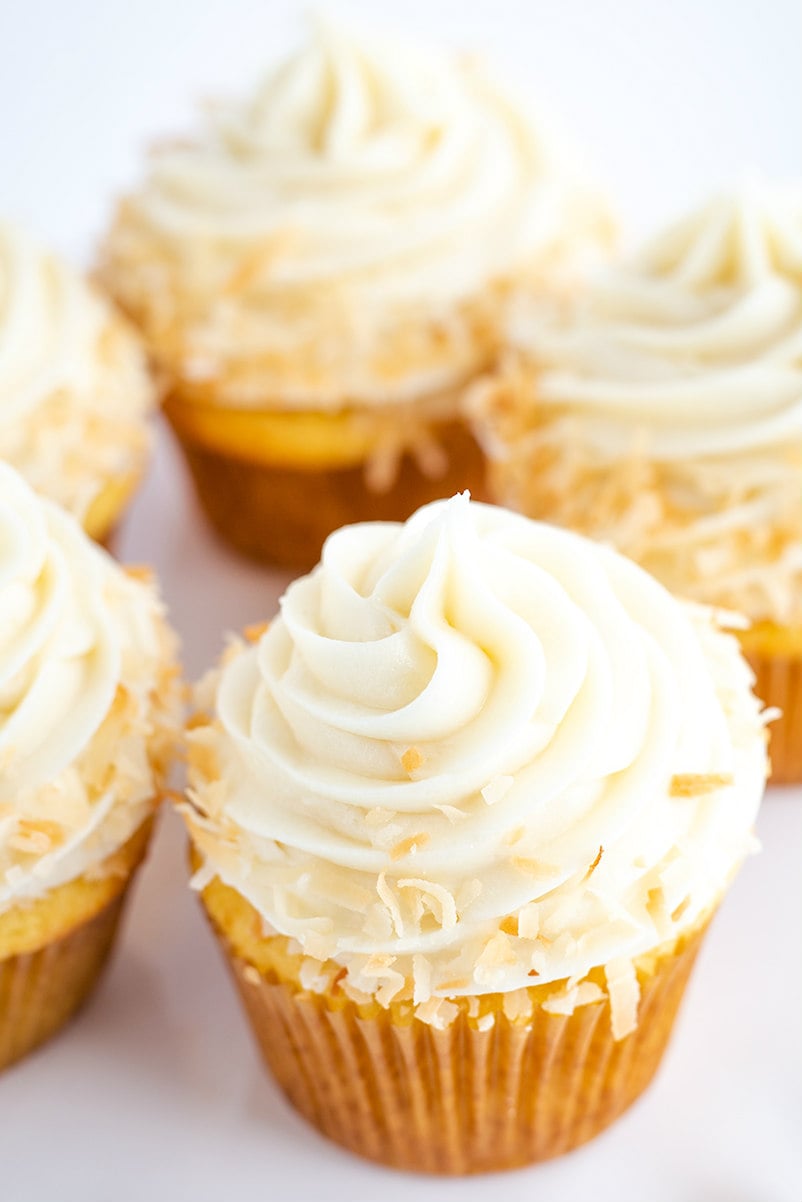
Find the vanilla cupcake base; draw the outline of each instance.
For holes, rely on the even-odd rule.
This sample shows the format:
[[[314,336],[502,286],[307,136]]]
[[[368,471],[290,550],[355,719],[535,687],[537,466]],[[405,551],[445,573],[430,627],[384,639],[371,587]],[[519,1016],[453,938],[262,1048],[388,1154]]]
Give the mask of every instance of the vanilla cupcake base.
[[[304,988],[298,974],[303,957],[289,953],[285,938],[261,936],[259,914],[237,893],[216,879],[203,890],[202,901],[227,959],[262,1054],[287,1098],[321,1133],[363,1157],[402,1169],[440,1174],[470,1174],[514,1168],[563,1154],[597,1136],[640,1096],[658,1068],[707,923],[635,963],[640,991],[637,1026],[617,1042],[612,1035],[610,1001],[606,995],[567,1014],[551,1012],[544,1005],[565,982],[528,989],[528,1013],[508,1016],[504,994],[452,999],[459,1013],[443,1028],[415,1017],[411,1003],[357,1004],[335,984],[321,993]]]
[[[332,413],[241,411],[210,408],[172,396],[165,402],[165,412],[184,451],[203,511],[220,537],[242,554],[258,560],[296,568],[310,568],[318,561],[325,537],[340,526],[363,520],[401,521],[423,504],[468,488],[476,500],[485,494],[485,458],[467,425],[455,416],[428,418],[390,409]]]
[[[130,884],[147,851],[153,819],[146,820],[123,847],[98,866],[97,872],[54,888],[43,897],[0,914],[0,1070],[11,1065],[55,1035],[74,1016],[95,988],[110,955]]]
[[[755,674],[754,692],[768,707],[777,707],[781,712],[778,718],[771,723],[769,750],[771,765],[770,783],[777,785],[802,783],[802,627],[786,627],[767,621],[757,623],[746,631],[738,632],[742,650]]]

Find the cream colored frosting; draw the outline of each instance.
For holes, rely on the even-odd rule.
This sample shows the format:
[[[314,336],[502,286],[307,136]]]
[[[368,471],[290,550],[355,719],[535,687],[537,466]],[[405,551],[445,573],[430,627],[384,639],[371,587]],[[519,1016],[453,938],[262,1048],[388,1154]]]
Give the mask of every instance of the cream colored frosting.
[[[0,222],[0,456],[20,470],[36,489],[55,499],[81,519],[109,480],[140,471],[149,439],[143,419],[155,400],[143,352],[135,335],[76,271],[40,246],[19,228]]]
[[[0,832],[0,911],[96,868],[128,839],[154,808],[166,759],[175,738],[178,705],[174,644],[153,586],[128,574],[86,537],[72,517],[36,495],[10,467],[0,463]]]
[[[394,42],[360,38],[318,21],[307,44],[276,68],[247,99],[212,108],[195,138],[154,150],[146,184],[125,203],[106,250],[106,272],[113,288],[183,375],[196,380],[216,379],[232,401],[263,404],[268,397],[299,404],[385,401],[452,387],[486,359],[488,297],[470,314],[461,308],[503,277],[579,259],[608,236],[608,219],[599,201],[579,185],[535,122],[472,60],[438,56]]]
[[[707,602],[742,608],[753,617],[802,620],[802,191],[752,185],[710,202],[661,234],[623,265],[602,271],[581,298],[550,315],[521,308],[510,334],[531,368],[531,379],[522,379],[517,364],[479,405],[494,426],[487,448],[497,460],[506,501],[610,541],[659,576],[669,587]]]
[[[202,700],[217,717],[191,731],[189,827],[205,859],[198,885],[217,875],[251,902],[271,930],[293,938],[310,958],[345,965],[349,987],[387,1002],[406,993],[423,1009],[436,997],[474,995],[570,978],[574,987],[595,966],[608,965],[629,981],[627,962],[690,929],[714,907],[748,848],[766,774],[764,721],[735,639],[719,630],[711,610],[677,602],[643,571],[607,548],[463,496],[423,508],[404,525],[376,523],[343,528],[328,539],[319,568],[290,586],[277,617],[255,645],[238,647],[204,687]]]

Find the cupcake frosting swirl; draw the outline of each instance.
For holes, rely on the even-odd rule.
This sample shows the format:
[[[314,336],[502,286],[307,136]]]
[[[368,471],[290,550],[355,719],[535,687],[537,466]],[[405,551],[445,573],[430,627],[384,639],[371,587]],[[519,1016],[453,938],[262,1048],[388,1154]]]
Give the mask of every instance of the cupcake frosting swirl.
[[[172,642],[162,618],[158,600],[149,586],[128,576],[88,539],[69,515],[36,497],[9,467],[0,464],[0,846],[0,909],[83,873],[121,845],[155,805],[162,756],[174,733],[176,699]]]
[[[534,356],[538,367],[538,400],[547,410],[566,407],[583,418],[588,435],[606,453],[630,449],[635,430],[646,453],[659,460],[760,451],[802,441],[802,190],[761,188],[756,184],[714,200],[655,238],[622,267],[604,270],[563,322],[537,322],[512,334]]]
[[[753,184],[707,204],[660,235],[622,265],[602,270],[575,301],[547,309],[520,303],[509,330],[512,347],[500,372],[474,393],[475,412],[495,474],[495,490],[511,506],[610,543],[645,567],[675,593],[745,613],[752,619],[798,625],[802,619],[802,191]]]
[[[155,151],[145,187],[127,201],[109,247],[113,286],[158,337],[173,320],[182,326],[184,368],[191,374],[219,373],[223,362],[234,376],[238,358],[272,358],[273,388],[291,390],[275,362],[289,347],[324,341],[316,356],[317,380],[308,373],[301,387],[325,398],[327,374],[336,367],[336,386],[361,400],[421,386],[420,372],[430,386],[465,371],[464,351],[442,351],[456,331],[441,327],[418,344],[412,335],[390,339],[390,326],[446,320],[456,306],[507,275],[593,245],[604,223],[601,207],[579,188],[533,121],[473,61],[434,56],[394,43],[357,38],[317,21],[310,42],[270,74],[247,100],[213,108],[197,138]],[[371,370],[338,360],[337,340],[346,329],[357,360],[369,357]],[[158,314],[146,294],[145,271],[151,284],[161,281]],[[416,382],[400,383],[399,355]]]
[[[37,489],[61,503],[81,519],[97,495],[112,478],[139,471],[148,440],[144,418],[154,399],[143,352],[136,338],[106,302],[66,263],[43,249],[25,231],[6,223],[0,223],[0,456],[14,465]]]
[[[406,525],[370,524],[342,529],[328,540],[320,567],[288,589],[278,618],[255,645],[236,654],[213,684],[217,720],[192,732],[193,835],[212,871],[250,900],[273,930],[297,939],[308,956],[343,963],[358,990],[414,988],[415,999],[516,988],[588,972],[592,967],[654,947],[711,908],[746,850],[766,771],[762,720],[733,639],[715,629],[707,612],[681,606],[643,572],[617,555],[575,536],[460,497],[422,509]]]

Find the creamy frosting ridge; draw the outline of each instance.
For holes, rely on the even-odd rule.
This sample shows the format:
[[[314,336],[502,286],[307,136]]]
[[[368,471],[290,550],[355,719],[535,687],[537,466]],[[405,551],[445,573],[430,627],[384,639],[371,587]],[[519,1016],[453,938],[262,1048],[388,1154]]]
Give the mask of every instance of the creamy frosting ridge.
[[[168,755],[175,737],[178,705],[174,646],[153,587],[127,574],[86,537],[71,516],[36,496],[10,467],[0,463],[0,820],[0,911],[97,867],[129,838],[154,807]]]
[[[403,44],[353,36],[318,20],[306,45],[272,71],[248,98],[212,108],[196,137],[154,150],[146,183],[124,205],[107,247],[107,272],[118,295],[192,378],[221,377],[239,401],[264,400],[266,393],[299,403],[382,400],[452,385],[487,353],[475,325],[484,319],[460,311],[461,304],[503,277],[577,258],[607,238],[607,216],[601,204],[579,185],[535,122],[473,60],[428,54]]]
[[[521,306],[510,330],[511,343],[523,355],[477,401],[480,417],[490,422],[487,448],[497,462],[501,489],[508,503],[612,542],[675,590],[706,602],[743,609],[752,617],[801,622],[802,570],[802,190],[752,184],[708,203],[662,233],[622,265],[603,269],[580,297],[548,313]]]
[[[198,883],[216,874],[253,903],[269,929],[297,940],[307,957],[346,966],[352,987],[386,1002],[408,990],[416,1003],[573,978],[654,948],[700,920],[712,908],[747,850],[767,768],[763,720],[734,638],[718,630],[709,610],[678,603],[636,565],[580,537],[462,497],[422,508],[405,524],[361,524],[331,535],[317,569],[288,588],[278,617],[253,646],[240,646],[202,690],[212,717],[191,732],[189,829],[206,862]]]
[[[81,519],[110,479],[139,471],[149,441],[144,419],[154,400],[143,351],[135,334],[75,270],[37,244],[26,232],[7,223],[0,223],[0,457],[13,464],[38,490],[58,501]]]

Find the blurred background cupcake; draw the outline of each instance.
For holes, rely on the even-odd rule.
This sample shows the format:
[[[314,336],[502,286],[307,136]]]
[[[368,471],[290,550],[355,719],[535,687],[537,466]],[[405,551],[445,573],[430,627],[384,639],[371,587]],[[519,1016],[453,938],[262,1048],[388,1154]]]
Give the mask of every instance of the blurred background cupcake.
[[[708,922],[748,850],[767,770],[764,718],[738,645],[709,608],[678,602],[634,563],[581,537],[463,497],[425,507],[406,523],[353,525],[329,538],[319,568],[290,586],[270,627],[229,650],[221,669],[204,682],[190,740],[190,804],[184,807],[198,868],[193,880],[227,956],[264,1056],[290,1100],[325,1134],[367,1157],[417,1171],[468,1173],[512,1167],[568,1151],[608,1126],[646,1087],[661,1060],[689,972]]]
[[[602,270],[583,294],[546,312],[521,306],[508,331],[513,347],[499,376],[477,392],[476,405],[483,440],[492,460],[492,485],[497,498],[531,516],[551,520],[609,542],[646,567],[675,593],[746,614],[753,625],[739,635],[757,676],[758,695],[784,712],[772,727],[772,778],[775,782],[802,781],[802,190],[751,184],[709,202],[662,233],[627,261]]]
[[[10,467],[0,463],[0,761],[0,1070],[55,1034],[89,995],[110,951],[130,880],[144,855],[177,732],[179,702],[175,645],[154,586],[139,574],[127,573],[85,536],[70,515],[36,496]]]
[[[139,338],[124,319],[67,263],[42,247],[22,229],[0,221],[0,458],[15,466],[35,489],[57,501],[75,516],[95,540],[108,540],[144,471],[150,444],[145,418],[156,400]]]
[[[568,276],[610,237],[606,209],[569,171],[536,123],[472,59],[435,56],[401,44],[358,38],[317,21],[307,45],[278,67],[243,101],[212,107],[194,137],[154,149],[144,185],[122,202],[102,254],[102,278],[141,329],[170,384],[165,408],[188,459],[202,503],[215,528],[244,553],[278,562],[312,566],[329,531],[356,518],[403,518],[420,504],[464,486],[482,492],[484,457],[460,414],[463,387],[493,362],[501,303],[512,281],[543,285]]]

